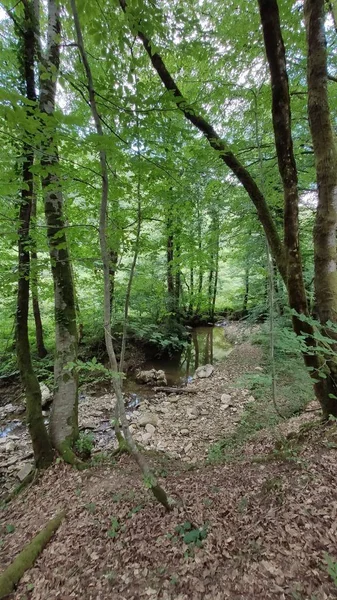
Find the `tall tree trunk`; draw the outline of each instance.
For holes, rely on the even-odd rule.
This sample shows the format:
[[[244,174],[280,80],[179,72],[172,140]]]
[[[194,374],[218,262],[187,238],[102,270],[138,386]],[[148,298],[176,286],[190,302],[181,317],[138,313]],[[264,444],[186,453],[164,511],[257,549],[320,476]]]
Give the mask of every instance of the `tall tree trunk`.
[[[337,262],[336,241],[337,219],[337,154],[335,140],[335,133],[332,127],[328,95],[327,56],[324,22],[325,15],[324,6],[324,0],[305,0],[304,10],[308,50],[307,77],[308,83],[308,107],[309,121],[314,150],[318,196],[318,201],[314,231],[315,292],[318,317],[323,326],[329,321],[337,323]],[[325,413],[337,416],[337,363],[334,355],[337,349],[337,341],[336,336],[327,326],[324,333],[331,338],[331,355],[327,360],[327,377],[324,381],[326,390]]]
[[[22,178],[23,182],[19,214],[18,246],[19,268],[16,320],[16,334],[17,356],[22,383],[25,390],[29,432],[32,440],[35,463],[38,468],[46,467],[53,462],[53,451],[44,422],[42,414],[40,387],[32,365],[28,329],[29,291],[30,266],[29,233],[32,203],[34,196],[34,182],[32,170],[34,163],[34,152],[30,144],[24,142],[23,154]],[[35,51],[32,4],[26,1],[24,8],[23,45],[23,53],[20,59],[23,64],[27,99],[36,103],[34,68],[34,57]],[[27,108],[33,119],[32,107]]]
[[[73,463],[76,459],[71,447],[78,436],[78,378],[74,369],[67,367],[68,363],[74,363],[77,359],[78,344],[76,318],[76,303],[70,256],[66,235],[65,222],[63,212],[63,196],[60,178],[58,174],[59,164],[54,117],[57,76],[59,71],[61,27],[58,0],[48,0],[48,26],[46,55],[43,66],[44,72],[48,77],[40,77],[40,110],[43,115],[44,135],[41,147],[42,153],[41,163],[43,170],[42,182],[49,247],[54,287],[55,309],[55,342],[56,350],[54,368],[55,389],[50,422],[50,431],[53,444],[66,461]]]
[[[113,315],[115,306],[115,288],[116,274],[117,268],[118,254],[116,250],[111,249],[109,253],[109,268],[110,290],[110,296],[111,312],[111,316]]]
[[[189,301],[188,312],[189,316],[193,316],[194,304],[194,268],[192,265],[190,268],[190,277],[189,296]]]
[[[35,328],[37,352],[39,358],[44,358],[48,353],[45,347],[44,342],[43,328],[39,303],[38,286],[38,258],[37,254],[36,241],[33,234],[31,241],[31,289],[33,313],[35,324]],[[32,199],[31,222],[31,230],[35,232],[36,222],[37,196],[34,190],[34,195]]]
[[[249,266],[246,266],[245,271],[245,275],[244,279],[245,289],[243,302],[242,313],[243,311],[243,316],[247,316],[247,311],[249,295],[249,275],[250,271]]]
[[[110,364],[110,368],[113,373],[112,382],[116,398],[116,411],[117,431],[119,418],[121,420],[122,430],[127,446],[140,469],[148,486],[157,500],[168,510],[172,508],[170,500],[150,469],[145,459],[138,450],[130,431],[126,415],[120,377],[118,373],[118,365],[112,340],[110,294],[109,265],[109,253],[107,241],[107,226],[108,206],[109,184],[106,151],[101,148],[99,154],[102,179],[99,234],[104,277],[104,319],[105,341]],[[96,103],[96,97],[92,75],[84,45],[80,23],[75,0],[70,0],[74,21],[78,46],[87,79],[90,107],[98,136],[104,139],[104,134]]]
[[[281,242],[276,225],[263,193],[247,170],[225,143],[210,123],[191,106],[182,94],[167,68],[160,54],[152,49],[151,39],[146,36],[141,29],[141,20],[138,16],[138,30],[137,34],[162,82],[171,94],[178,108],[184,115],[205,137],[212,148],[219,152],[219,156],[245,188],[255,207],[273,257],[277,264],[281,276],[287,287],[290,304],[298,313],[308,314],[298,242],[298,199],[296,169],[293,153],[291,135],[289,93],[284,48],[280,27],[277,3],[273,0],[260,0],[259,4],[267,54],[272,80],[273,104],[273,122],[280,174],[283,180],[285,203],[285,245]],[[326,389],[319,377],[321,364],[316,349],[313,327],[308,323],[294,316],[293,321],[294,331],[299,335],[304,331],[308,346],[312,346],[304,356],[305,363],[310,368],[315,384],[315,393],[321,404],[325,415],[327,414],[327,404]],[[129,10],[126,0],[118,0],[124,13]]]
[[[305,334],[308,351],[303,354],[304,360],[314,381],[315,393],[321,404],[324,414],[326,410],[326,403],[327,399],[322,380],[319,376],[321,364],[318,357],[313,327],[308,321],[302,320],[298,315],[309,316],[303,274],[302,263],[299,244],[299,232],[298,205],[299,201],[297,171],[292,141],[290,99],[285,52],[281,29],[277,0],[259,0],[259,6],[266,52],[270,70],[272,89],[272,110],[273,124],[279,171],[282,179],[284,192],[284,242],[287,259],[287,276],[286,283],[290,307],[298,313],[293,316],[293,328],[297,335]]]

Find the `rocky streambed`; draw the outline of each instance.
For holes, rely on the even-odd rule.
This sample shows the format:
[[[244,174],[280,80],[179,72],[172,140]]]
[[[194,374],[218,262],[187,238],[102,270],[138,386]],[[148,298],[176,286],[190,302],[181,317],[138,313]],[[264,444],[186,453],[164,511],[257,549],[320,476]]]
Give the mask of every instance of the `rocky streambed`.
[[[255,401],[247,390],[235,388],[237,377],[245,371],[259,369],[260,351],[246,342],[236,345],[230,354],[231,344],[226,340],[223,344],[224,353],[217,351],[218,358],[214,358],[214,345],[212,345],[212,356],[214,364],[199,365],[192,378],[191,371],[198,363],[190,352],[189,373],[184,372],[184,362],[173,377],[172,365],[164,371],[169,383],[181,386],[186,385],[186,392],[178,393],[157,392],[145,385],[141,385],[133,379],[128,381],[125,387],[125,403],[131,431],[137,441],[146,447],[165,452],[172,456],[192,463],[204,458],[211,443],[220,438],[237,423],[246,403]],[[1,405],[0,410],[0,484],[2,496],[6,494],[33,469],[33,456],[29,434],[24,421],[25,417],[24,397],[19,385],[0,388]],[[93,388],[81,389],[79,397],[79,425],[81,431],[92,434],[94,445],[93,454],[103,452],[108,454],[117,446],[112,421],[115,399],[109,389],[97,391]],[[47,408],[50,399],[48,390],[45,386],[42,391],[46,424],[49,416]],[[216,335],[221,342],[225,332],[222,327]],[[204,358],[212,358],[208,340],[208,354],[204,353]],[[156,383],[164,383],[161,376]],[[156,363],[156,367],[165,365]]]

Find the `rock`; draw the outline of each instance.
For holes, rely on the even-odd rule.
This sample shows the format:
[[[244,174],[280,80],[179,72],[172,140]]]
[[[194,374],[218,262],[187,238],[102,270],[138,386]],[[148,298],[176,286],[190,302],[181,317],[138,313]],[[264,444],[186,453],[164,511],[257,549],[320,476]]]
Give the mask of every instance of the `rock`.
[[[214,367],[210,364],[208,364],[204,366],[200,366],[195,372],[195,375],[193,375],[197,378],[207,378],[211,376],[214,371]]]
[[[167,382],[164,370],[158,370],[152,369],[147,371],[139,371],[136,376],[138,382],[154,386],[159,385],[157,384],[163,385],[167,385]]]
[[[154,427],[159,424],[158,423],[158,417],[154,414],[150,412],[146,412],[142,414],[141,414],[138,420],[138,425],[144,427],[149,424],[153,425]]]
[[[22,482],[31,472],[34,467],[33,464],[29,463],[26,463],[20,470],[17,474],[18,479]]]
[[[173,395],[172,394],[169,398],[169,401],[172,403],[177,403],[178,401],[178,397]]]
[[[192,442],[189,442],[184,448],[184,450],[186,454],[191,450],[193,445]]]
[[[43,408],[52,401],[53,397],[53,395],[51,391],[49,389],[44,383],[40,383],[41,397],[41,403]]]
[[[187,415],[190,420],[196,420],[198,418],[197,415],[196,415],[192,413],[190,411]]]
[[[18,457],[14,457],[16,456],[9,458],[5,463],[1,463],[1,467],[5,467],[7,468],[17,463],[18,461]]]
[[[80,430],[87,429],[96,429],[97,425],[97,424],[93,419],[87,418],[89,419],[84,419],[80,425]]]
[[[189,435],[189,430],[187,429],[183,429],[180,431],[181,435]]]
[[[154,434],[155,430],[155,428],[153,424],[149,423],[147,424],[146,424],[145,428],[146,432],[151,434],[152,435]]]
[[[252,395],[248,397],[247,402],[255,402],[255,399]]]
[[[254,370],[259,372],[263,372],[265,370],[261,367],[258,366],[254,368]]]
[[[232,400],[230,395],[228,394],[222,394],[221,397],[221,403],[224,404],[228,404],[226,405],[230,406]]]
[[[196,406],[191,407],[193,408],[188,409],[188,413],[194,415],[198,417],[200,415],[200,411],[198,407]]]
[[[141,438],[142,443],[147,444],[148,444],[152,436],[152,434],[148,432],[147,432],[143,434]]]
[[[14,441],[11,440],[7,442],[5,446],[5,452],[9,452],[8,453],[15,451],[15,450],[17,446]]]

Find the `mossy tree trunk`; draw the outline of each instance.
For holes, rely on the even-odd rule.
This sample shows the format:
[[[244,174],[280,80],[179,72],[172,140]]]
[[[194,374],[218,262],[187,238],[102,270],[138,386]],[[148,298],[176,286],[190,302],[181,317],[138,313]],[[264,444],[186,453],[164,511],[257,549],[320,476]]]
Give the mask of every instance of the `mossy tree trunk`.
[[[100,144],[99,156],[102,180],[99,233],[101,253],[104,277],[104,322],[105,340],[112,376],[112,382],[116,398],[116,435],[121,448],[127,448],[140,468],[146,484],[151,490],[156,499],[169,511],[172,507],[165,491],[159,484],[149,468],[146,460],[138,450],[131,434],[127,420],[122,390],[121,379],[113,343],[111,323],[110,288],[109,265],[109,254],[107,230],[109,183],[106,152],[103,144]],[[96,102],[96,97],[91,69],[84,45],[83,36],[76,4],[76,0],[70,0],[74,20],[77,42],[87,81],[90,108],[98,136],[104,141],[104,133]],[[141,219],[140,218],[140,188],[138,194],[138,226],[137,245],[139,240]],[[123,435],[122,437],[119,427],[119,419],[121,423]]]
[[[284,244],[286,255],[287,273],[286,284],[290,307],[296,311],[292,318],[294,331],[298,335],[305,335],[308,351],[303,353],[304,360],[314,381],[315,392],[325,413],[327,399],[322,378],[320,376],[321,365],[313,328],[309,321],[301,319],[300,314],[309,317],[309,313],[303,275],[303,271],[299,240],[299,223],[298,212],[299,198],[297,168],[293,148],[290,97],[284,44],[282,36],[277,0],[259,0],[259,7],[265,46],[271,76],[272,92],[272,111],[273,125],[279,172],[282,180],[284,193]]]
[[[32,235],[31,246],[31,290],[33,313],[35,324],[35,329],[37,352],[39,358],[44,358],[48,353],[44,343],[44,338],[40,307],[38,287],[38,261],[36,241]],[[37,205],[37,199],[35,189],[34,191],[34,195],[32,199],[31,224],[31,230],[35,232]]]
[[[314,231],[315,292],[317,312],[321,324],[325,326],[328,322],[337,323],[337,254],[336,243],[337,221],[337,155],[335,139],[335,133],[332,126],[329,106],[326,39],[324,27],[325,15],[324,0],[305,0],[304,9],[308,51],[307,73],[308,89],[308,113],[315,158],[316,176],[318,192],[318,201]],[[337,348],[336,334],[331,331],[330,327],[325,327],[325,335],[331,339],[331,353],[326,362],[325,396],[324,411],[326,415],[331,414],[337,417],[337,362],[335,355]]]
[[[25,142],[23,146],[22,169],[22,179],[23,183],[19,211],[19,222],[18,239],[19,273],[16,318],[16,336],[17,356],[21,379],[26,395],[27,418],[29,431],[32,441],[35,463],[38,468],[44,468],[53,462],[53,453],[50,441],[44,422],[42,414],[40,386],[32,365],[28,326],[30,271],[30,224],[32,204],[34,193],[34,180],[32,170],[34,163],[34,151],[29,143]],[[24,21],[22,29],[23,52],[20,57],[24,75],[27,99],[32,102],[36,102],[34,70],[34,56],[35,50],[32,3],[26,2],[24,8]],[[34,109],[30,105],[27,109],[32,114]]]
[[[48,239],[54,288],[55,312],[55,354],[54,373],[55,389],[50,421],[50,432],[53,445],[66,461],[74,463],[75,457],[71,447],[78,436],[78,379],[75,370],[68,367],[68,363],[74,363],[77,358],[78,343],[76,319],[76,302],[70,255],[66,235],[66,229],[63,211],[63,195],[59,173],[59,161],[56,137],[55,104],[57,77],[59,71],[61,26],[58,1],[48,0],[48,26],[46,54],[42,64],[44,77],[40,77],[40,109],[44,116],[44,137],[41,146],[42,155],[41,164],[43,170],[42,183]]]

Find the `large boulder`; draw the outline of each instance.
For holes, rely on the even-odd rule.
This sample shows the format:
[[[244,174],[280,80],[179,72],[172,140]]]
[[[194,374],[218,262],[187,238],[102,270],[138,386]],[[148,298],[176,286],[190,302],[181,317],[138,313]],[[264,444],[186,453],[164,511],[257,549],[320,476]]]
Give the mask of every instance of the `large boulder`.
[[[207,378],[211,376],[214,370],[214,367],[210,364],[206,364],[208,365],[201,366],[196,369],[195,374],[195,378]]]
[[[165,372],[162,370],[149,369],[151,370],[138,371],[136,378],[138,382],[146,384],[153,386],[162,385],[167,385],[167,381],[166,379]]]

